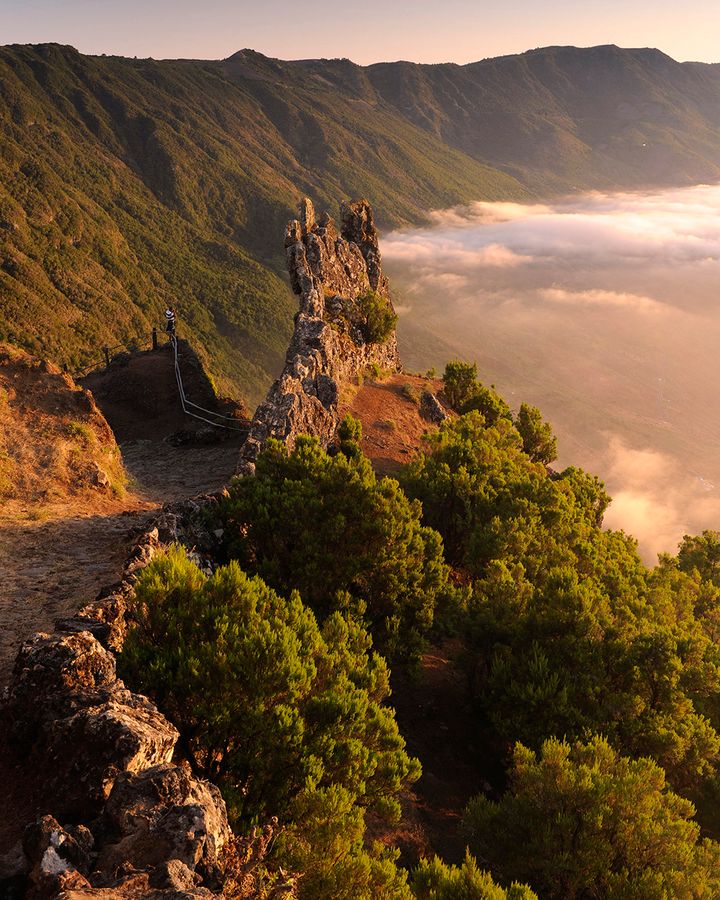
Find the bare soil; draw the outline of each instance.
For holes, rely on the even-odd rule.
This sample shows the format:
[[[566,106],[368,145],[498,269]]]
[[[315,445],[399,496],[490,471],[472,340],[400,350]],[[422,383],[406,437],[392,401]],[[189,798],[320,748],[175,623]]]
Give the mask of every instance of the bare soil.
[[[118,580],[134,537],[164,503],[220,490],[233,476],[244,432],[219,432],[220,441],[206,445],[173,446],[164,439],[174,431],[197,431],[198,426],[182,414],[175,386],[170,354],[159,352],[153,356],[139,353],[140,360],[105,374],[105,394],[98,400],[99,412],[92,403],[93,428],[107,431],[106,447],[116,443],[104,419],[114,422],[127,484],[77,489],[48,470],[27,474],[26,482],[34,490],[5,500],[0,510],[0,690],[8,683],[20,643],[36,631],[52,631],[56,619],[72,614],[96,596],[101,588]],[[0,732],[0,881],[4,854],[16,846],[24,826],[39,810],[31,773],[16,759]],[[47,427],[44,434],[33,430],[33,442],[49,442],[57,437],[58,415],[67,416],[62,403],[56,408],[39,394],[37,403],[15,408],[14,415],[37,419],[41,414]],[[134,372],[133,391],[137,394],[145,378],[144,400],[138,401],[133,418],[131,396],[123,385],[127,371]],[[187,381],[197,390],[192,396],[206,403],[214,399],[205,392],[201,373]],[[59,385],[75,397],[85,398],[74,384]],[[48,375],[46,368],[29,372],[34,381]],[[30,466],[41,456],[23,455],[23,465]],[[21,395],[21,384],[15,380],[15,390]],[[35,490],[42,482],[44,490]]]
[[[5,500],[0,516],[0,689],[7,683],[18,645],[34,631],[52,630],[55,619],[72,613],[95,597],[102,586],[118,580],[133,534],[164,503],[218,490],[232,478],[244,432],[215,430],[184,415],[177,391],[172,354],[168,348],[126,357],[85,380],[98,394],[93,398],[53,368],[23,356],[19,362],[9,357],[2,370],[14,396],[2,420],[22,425],[31,420],[37,452],[22,459],[24,469],[37,468],[26,481],[33,485],[43,482],[44,489]],[[42,467],[41,444],[56,444],[69,414],[76,415],[79,400],[87,407],[87,418],[101,438],[94,445],[115,449],[123,464],[126,484],[68,486],[67,472]],[[188,396],[211,409],[219,407],[210,382],[189,346],[180,342],[180,360]],[[181,431],[191,438],[200,428],[212,433],[204,437],[214,444],[174,446],[166,438]]]
[[[363,429],[362,448],[366,456],[371,459],[376,470],[381,474],[391,474],[407,463],[421,445],[425,435],[437,428],[420,415],[419,400],[423,391],[428,390],[437,395],[442,386],[442,382],[404,373],[398,373],[376,380],[367,380],[360,386],[346,387],[341,397],[340,410],[341,416],[348,413],[360,421]]]

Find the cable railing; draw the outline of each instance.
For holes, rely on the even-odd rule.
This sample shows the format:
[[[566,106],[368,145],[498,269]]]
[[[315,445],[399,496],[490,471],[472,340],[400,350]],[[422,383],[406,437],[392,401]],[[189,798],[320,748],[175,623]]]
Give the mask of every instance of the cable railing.
[[[186,415],[204,422],[214,427],[219,427],[230,431],[247,432],[247,426],[242,425],[236,417],[223,414],[203,407],[189,400],[185,391],[179,364],[178,343],[175,333],[166,331],[173,348],[175,374],[182,408]],[[158,328],[153,327],[150,335],[146,334],[134,337],[114,346],[106,346],[101,349],[102,354],[100,360],[92,362],[72,374],[76,378],[82,378],[102,368],[108,368],[116,357],[121,353],[138,352],[148,349],[158,350]],[[197,413],[191,411],[189,407],[198,411]],[[207,418],[208,415],[215,419]]]
[[[178,343],[175,334],[171,332],[170,337],[174,352],[174,360],[175,372],[181,403],[183,410],[187,415],[204,422],[214,427],[222,428],[230,431],[243,432],[247,432],[247,427],[236,427],[216,421],[211,420],[205,417],[192,412],[188,408],[189,406],[207,414],[229,422],[233,422],[238,426],[240,426],[240,422],[232,416],[227,416],[205,408],[188,400],[185,391],[179,364],[178,353]]]

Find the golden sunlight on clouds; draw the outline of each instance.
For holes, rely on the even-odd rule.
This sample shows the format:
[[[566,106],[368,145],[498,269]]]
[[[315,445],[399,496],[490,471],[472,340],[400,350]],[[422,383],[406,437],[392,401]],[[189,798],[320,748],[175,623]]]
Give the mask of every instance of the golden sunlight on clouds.
[[[513,407],[524,400],[540,407],[559,435],[561,464],[578,464],[605,479],[614,500],[607,522],[637,535],[645,558],[651,563],[659,550],[673,551],[685,532],[720,527],[720,372],[717,362],[720,339],[720,186],[699,187],[653,193],[590,194],[549,204],[483,203],[433,214],[431,228],[395,232],[383,238],[385,267],[400,298],[401,314],[399,330],[402,356],[412,368],[441,367],[452,356],[477,360],[483,381],[496,383]]]

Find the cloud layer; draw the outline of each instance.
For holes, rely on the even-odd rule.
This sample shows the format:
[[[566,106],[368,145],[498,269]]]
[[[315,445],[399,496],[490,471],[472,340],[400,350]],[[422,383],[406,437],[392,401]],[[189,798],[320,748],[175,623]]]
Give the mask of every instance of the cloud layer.
[[[553,422],[560,438],[561,462],[578,464],[601,475],[616,498],[608,521],[638,536],[646,559],[661,551],[673,551],[685,532],[720,526],[720,399],[720,190],[719,186],[701,186],[652,194],[592,194],[548,204],[482,203],[432,214],[432,228],[394,232],[383,239],[385,266],[401,303],[400,338],[404,358],[413,368],[441,367],[450,355],[477,360],[484,380],[495,383],[517,407],[522,399],[538,405]]]

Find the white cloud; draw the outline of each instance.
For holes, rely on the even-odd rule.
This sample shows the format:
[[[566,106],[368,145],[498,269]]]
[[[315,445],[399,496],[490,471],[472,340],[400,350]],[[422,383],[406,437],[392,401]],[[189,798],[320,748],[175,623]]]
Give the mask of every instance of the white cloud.
[[[580,291],[571,291],[558,288],[547,288],[538,290],[538,295],[543,299],[556,303],[596,306],[606,309],[615,307],[625,309],[629,309],[645,313],[664,313],[668,311],[667,307],[650,297],[636,294],[595,289]]]
[[[433,214],[433,228],[406,230],[385,236],[382,243],[387,272],[395,288],[413,302],[401,325],[401,353],[411,368],[441,367],[451,355],[477,361],[482,380],[495,383],[516,406],[523,399],[540,408],[559,434],[562,464],[577,464],[603,477],[615,499],[607,520],[639,537],[642,551],[651,561],[658,550],[674,551],[683,534],[720,526],[720,505],[713,485],[720,485],[720,374],[717,363],[720,352],[720,186],[702,186],[654,193],[590,194],[543,204],[481,203]],[[624,440],[608,446],[608,429]]]
[[[649,448],[633,448],[616,435],[610,438],[607,479],[614,486],[612,503],[605,517],[607,527],[620,528],[636,537],[648,562],[653,562],[659,552],[675,552],[684,534],[698,532],[705,528],[720,528],[720,499],[712,484],[686,470],[678,460],[665,453]]]

